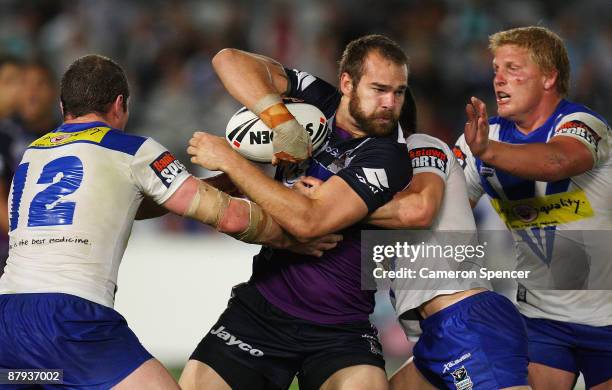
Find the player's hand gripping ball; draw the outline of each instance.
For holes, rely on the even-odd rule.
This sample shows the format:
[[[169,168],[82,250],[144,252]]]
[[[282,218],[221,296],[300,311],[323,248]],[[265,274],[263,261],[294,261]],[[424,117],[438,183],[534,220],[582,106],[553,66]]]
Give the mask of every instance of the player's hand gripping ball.
[[[273,151],[272,143],[273,137],[273,132],[253,113],[244,106],[234,114],[230,119],[226,127],[226,139],[233,149],[251,161],[270,163],[272,159]],[[310,136],[314,153],[327,137],[329,131],[325,115],[316,107],[310,104],[288,101],[284,101],[285,105],[298,122],[306,129]]]

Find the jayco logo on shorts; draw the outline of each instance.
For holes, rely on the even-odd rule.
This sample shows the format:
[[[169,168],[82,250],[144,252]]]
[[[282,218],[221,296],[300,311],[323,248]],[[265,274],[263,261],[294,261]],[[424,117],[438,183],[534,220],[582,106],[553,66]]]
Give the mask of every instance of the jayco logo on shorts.
[[[225,341],[227,346],[236,346],[243,351],[247,352],[251,355],[256,357],[260,357],[264,355],[264,354],[261,350],[253,348],[252,346],[238,339],[234,336],[228,332],[224,330],[225,326],[221,326],[217,329],[210,330],[210,334],[215,335],[219,338]]]

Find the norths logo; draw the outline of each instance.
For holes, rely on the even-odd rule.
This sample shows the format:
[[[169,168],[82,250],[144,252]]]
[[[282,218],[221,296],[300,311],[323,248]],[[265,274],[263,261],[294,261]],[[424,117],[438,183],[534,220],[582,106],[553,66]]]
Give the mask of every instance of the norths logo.
[[[253,348],[252,346],[238,339],[234,336],[225,330],[225,326],[221,326],[217,329],[210,330],[210,334],[215,335],[219,338],[225,341],[226,345],[231,346],[236,346],[243,351],[247,352],[251,355],[256,357],[260,357],[264,355],[264,354],[261,350]]]

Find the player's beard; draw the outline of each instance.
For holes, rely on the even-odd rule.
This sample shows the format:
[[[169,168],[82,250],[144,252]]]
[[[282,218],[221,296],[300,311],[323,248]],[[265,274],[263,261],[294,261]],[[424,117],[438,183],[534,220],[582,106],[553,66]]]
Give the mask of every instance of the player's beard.
[[[356,92],[351,98],[349,102],[349,112],[352,117],[361,130],[362,130],[370,136],[377,137],[383,137],[388,136],[394,132],[397,129],[398,119],[392,111],[386,111],[382,113],[374,114],[367,116],[361,108],[361,100]],[[377,122],[376,119],[387,119],[390,121],[386,123]]]

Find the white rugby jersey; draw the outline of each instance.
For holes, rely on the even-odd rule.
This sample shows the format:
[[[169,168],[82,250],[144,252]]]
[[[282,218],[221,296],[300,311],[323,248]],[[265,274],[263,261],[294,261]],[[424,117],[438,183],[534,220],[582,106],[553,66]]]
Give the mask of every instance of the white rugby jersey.
[[[445,187],[443,199],[437,215],[430,228],[437,236],[431,241],[426,241],[425,244],[453,245],[468,244],[464,241],[472,233],[472,239],[476,239],[476,227],[472,211],[467,196],[466,181],[462,170],[449,147],[441,140],[425,134],[413,134],[406,139],[414,176],[427,172],[436,174],[444,181]],[[397,278],[392,281],[391,287],[392,291],[391,296],[398,316],[418,307],[423,303],[441,294],[449,294],[474,288],[491,288],[485,279],[454,280],[442,279],[417,279]],[[418,267],[430,267],[437,270],[452,270],[472,268],[478,271],[484,259],[478,264],[463,264],[453,261],[427,259],[424,263],[419,263]],[[454,237],[451,232],[462,232]],[[409,314],[408,318],[418,318]]]
[[[14,177],[9,197],[10,243],[9,256],[4,274],[0,279],[0,293],[69,293],[109,307],[113,307],[119,265],[126,247],[136,212],[145,194],[161,205],[174,193],[189,176],[184,166],[163,147],[152,139],[126,134],[101,122],[66,124],[33,142],[26,151]]]
[[[526,135],[518,131],[513,122],[498,117],[490,118],[489,139],[516,144],[543,143],[557,136],[571,137],[580,141],[590,150],[594,158],[594,167],[582,174],[555,182],[540,182],[518,178],[484,163],[473,156],[462,135],[457,142],[455,152],[464,168],[470,200],[477,201],[486,191],[494,208],[513,234],[515,252],[518,262],[518,268],[531,271],[530,279],[520,281],[517,299],[520,311],[528,317],[543,318],[597,326],[612,325],[612,262],[609,257],[612,252],[612,163],[610,159],[610,128],[603,118],[584,106],[563,100],[552,115],[541,127]],[[533,156],[534,162],[540,156]]]

